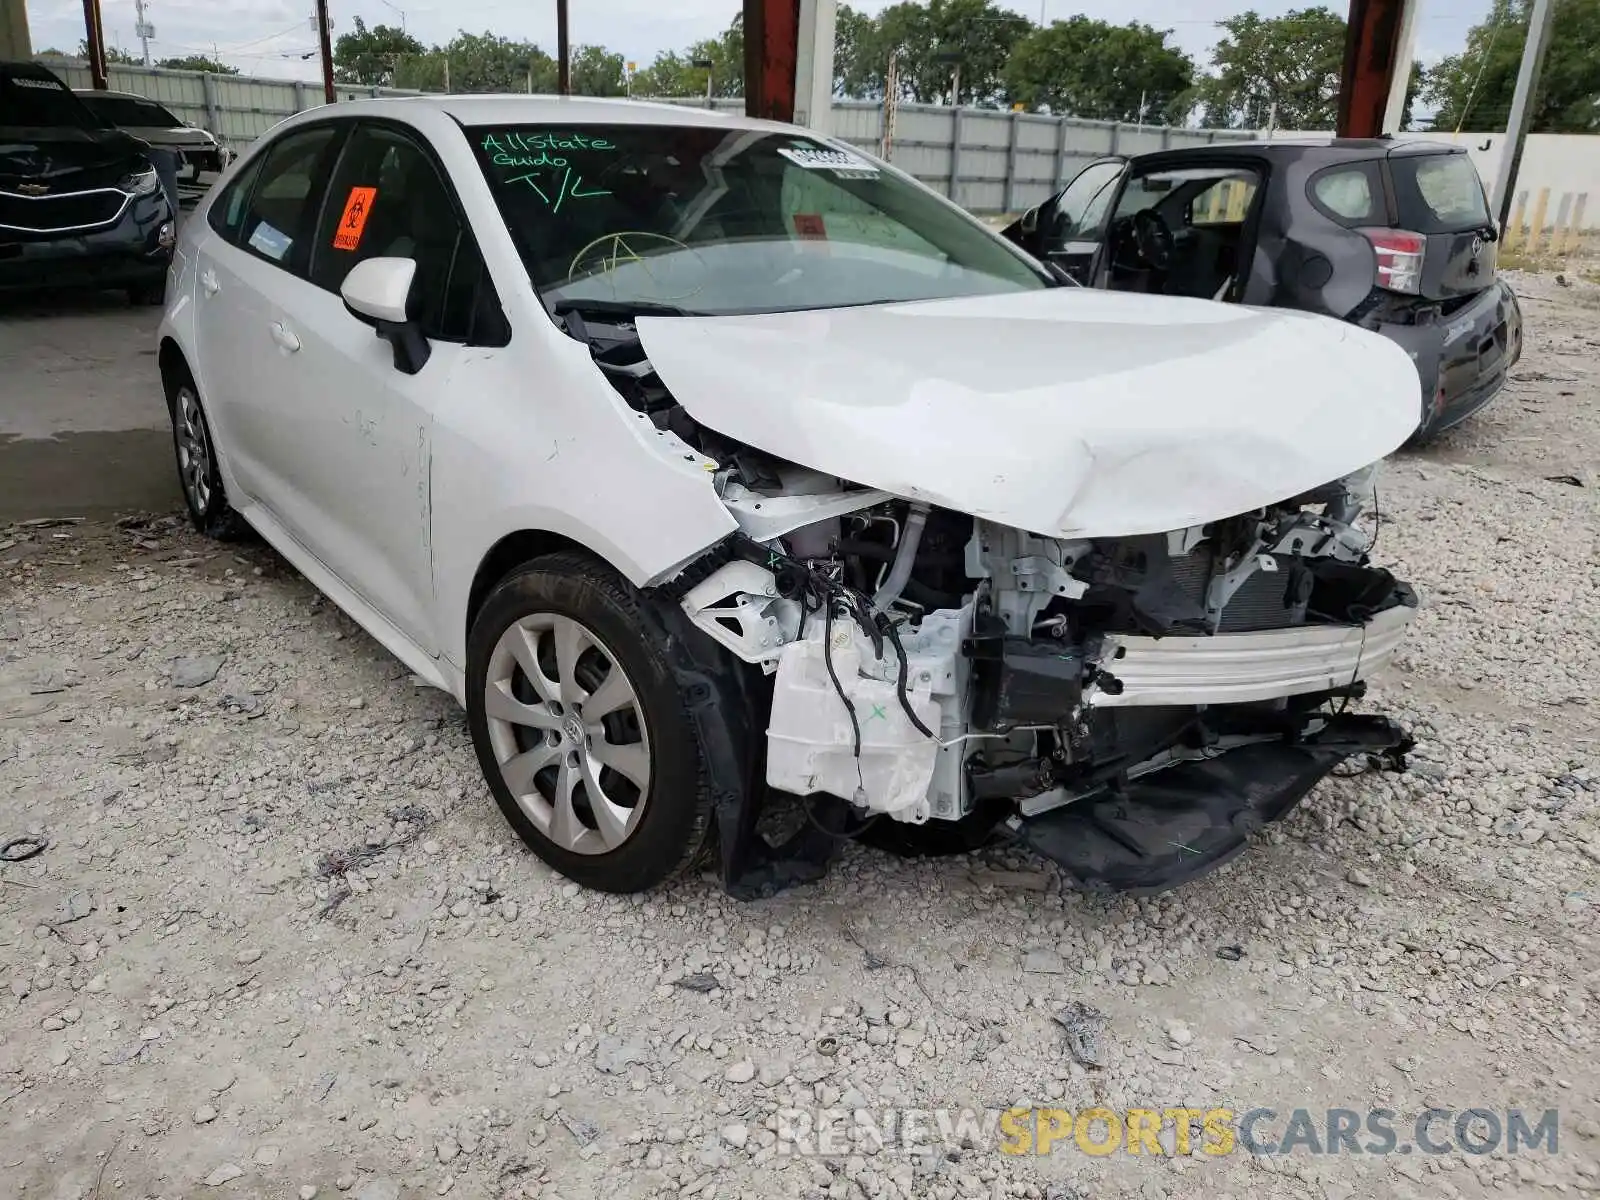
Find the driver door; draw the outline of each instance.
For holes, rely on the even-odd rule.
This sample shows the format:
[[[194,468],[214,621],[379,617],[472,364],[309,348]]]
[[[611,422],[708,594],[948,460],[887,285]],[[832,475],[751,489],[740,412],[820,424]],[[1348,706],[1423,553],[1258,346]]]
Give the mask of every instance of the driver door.
[[[1107,227],[1130,170],[1128,160],[1119,156],[1097,160],[1084,168],[1064,189],[1001,233],[1047,263],[1057,266],[1082,286],[1098,286],[1103,270]]]

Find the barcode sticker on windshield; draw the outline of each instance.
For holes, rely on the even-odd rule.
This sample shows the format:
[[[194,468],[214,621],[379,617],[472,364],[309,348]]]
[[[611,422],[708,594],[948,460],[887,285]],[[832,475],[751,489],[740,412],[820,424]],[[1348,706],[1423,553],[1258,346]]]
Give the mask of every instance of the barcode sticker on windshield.
[[[850,177],[875,176],[878,172],[877,167],[868,161],[844,151],[818,147],[802,147],[798,148],[779,148],[777,152],[804,169],[827,170]]]

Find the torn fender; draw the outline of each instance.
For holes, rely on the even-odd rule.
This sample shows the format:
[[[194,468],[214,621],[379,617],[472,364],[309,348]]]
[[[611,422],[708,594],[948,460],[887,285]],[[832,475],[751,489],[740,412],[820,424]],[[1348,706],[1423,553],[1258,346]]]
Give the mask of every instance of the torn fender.
[[[1276,503],[1366,466],[1396,449],[1415,430],[1418,377],[1408,357],[1387,339],[1330,318],[1184,299],[1062,288],[979,297],[746,316],[638,319],[641,342],[658,375],[694,420],[728,437],[827,474],[1045,535],[1064,537],[1133,536],[1203,524]]]

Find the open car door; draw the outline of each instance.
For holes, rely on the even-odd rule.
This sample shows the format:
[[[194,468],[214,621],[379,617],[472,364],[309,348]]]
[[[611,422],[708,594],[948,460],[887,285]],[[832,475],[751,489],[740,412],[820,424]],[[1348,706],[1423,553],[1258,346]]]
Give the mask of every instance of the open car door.
[[[1094,286],[1104,259],[1109,218],[1128,174],[1129,160],[1111,156],[1088,164],[1064,189],[1004,229],[1001,234],[1042,260],[1060,269],[1083,286]]]

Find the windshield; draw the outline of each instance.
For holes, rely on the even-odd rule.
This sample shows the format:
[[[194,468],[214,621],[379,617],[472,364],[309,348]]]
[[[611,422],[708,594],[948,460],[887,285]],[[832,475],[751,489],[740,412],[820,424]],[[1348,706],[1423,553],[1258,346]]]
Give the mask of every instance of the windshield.
[[[83,97],[85,103],[104,120],[113,125],[124,128],[181,128],[184,123],[157,103],[140,98],[113,96]]]
[[[668,306],[697,315],[768,312],[1010,292],[1052,286],[1039,267],[969,217],[903,176],[869,160],[800,135],[700,126],[588,125],[575,127],[479,127],[466,131],[535,286],[548,306],[589,300],[608,305]]]
[[[91,130],[101,127],[101,123],[93,116],[74,93],[52,77],[39,74],[11,73],[0,70],[0,127],[10,128]]]

